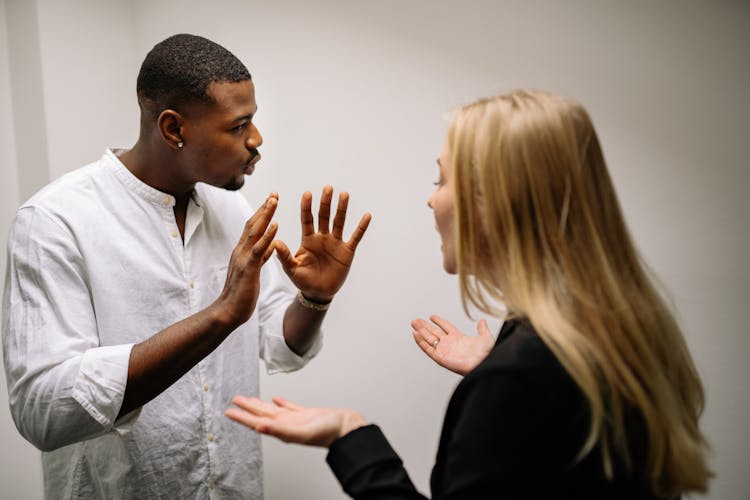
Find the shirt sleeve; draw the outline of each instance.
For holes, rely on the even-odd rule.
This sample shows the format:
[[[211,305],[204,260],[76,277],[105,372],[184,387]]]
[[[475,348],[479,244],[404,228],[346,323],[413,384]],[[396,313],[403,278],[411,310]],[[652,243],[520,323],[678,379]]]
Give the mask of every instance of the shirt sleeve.
[[[283,271],[280,264],[275,258],[270,258],[261,269],[261,287],[258,304],[260,339],[260,357],[264,360],[268,374],[296,371],[306,365],[322,349],[322,331],[318,331],[312,345],[304,355],[298,355],[289,348],[283,336],[283,321],[286,310],[295,298],[295,291]]]
[[[21,434],[40,450],[48,451],[109,432],[127,432],[138,412],[133,412],[116,422],[125,391],[129,360],[132,344],[100,346],[95,314],[91,299],[84,260],[75,243],[75,239],[65,226],[38,208],[25,207],[18,210],[10,232],[3,304],[3,349],[11,412],[15,423]]]

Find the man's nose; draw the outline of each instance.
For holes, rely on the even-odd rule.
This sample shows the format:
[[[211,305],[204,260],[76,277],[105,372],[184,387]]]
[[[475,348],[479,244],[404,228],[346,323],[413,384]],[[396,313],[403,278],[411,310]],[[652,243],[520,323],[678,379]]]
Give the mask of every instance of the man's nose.
[[[258,129],[253,124],[250,128],[250,133],[247,139],[246,143],[248,148],[254,149],[259,147],[263,144],[263,139]]]

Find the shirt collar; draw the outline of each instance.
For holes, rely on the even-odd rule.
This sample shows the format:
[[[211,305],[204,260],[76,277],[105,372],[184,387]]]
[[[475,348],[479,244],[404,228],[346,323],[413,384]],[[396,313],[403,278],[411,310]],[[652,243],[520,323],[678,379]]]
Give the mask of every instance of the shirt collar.
[[[104,158],[107,164],[111,169],[120,181],[133,191],[148,201],[158,206],[167,207],[174,207],[176,200],[172,195],[158,190],[140,180],[123,164],[119,158],[120,155],[128,151],[126,148],[110,148],[105,151]],[[192,201],[199,207],[201,206],[201,199],[197,189],[194,189],[191,194]]]

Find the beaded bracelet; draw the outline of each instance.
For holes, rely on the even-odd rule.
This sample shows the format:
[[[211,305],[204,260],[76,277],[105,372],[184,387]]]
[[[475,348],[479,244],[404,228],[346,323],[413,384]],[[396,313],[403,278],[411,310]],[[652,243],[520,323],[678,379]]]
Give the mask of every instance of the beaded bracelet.
[[[317,302],[309,300],[303,295],[301,291],[298,291],[297,296],[297,300],[303,307],[314,310],[319,311],[325,311],[330,307],[331,301],[324,303]]]

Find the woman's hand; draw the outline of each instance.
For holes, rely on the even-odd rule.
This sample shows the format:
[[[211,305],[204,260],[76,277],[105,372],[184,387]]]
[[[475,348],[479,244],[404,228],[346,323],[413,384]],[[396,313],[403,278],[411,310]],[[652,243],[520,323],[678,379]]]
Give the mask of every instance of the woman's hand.
[[[441,366],[461,375],[465,375],[476,367],[488,354],[495,344],[495,340],[489,329],[485,320],[480,320],[477,325],[478,336],[468,336],[456,329],[454,325],[438,316],[433,315],[429,318],[432,323],[419,318],[411,322],[413,337],[419,347],[433,360]]]
[[[359,427],[368,424],[362,415],[350,409],[310,408],[301,406],[280,397],[272,398],[273,404],[253,397],[235,396],[232,401],[238,408],[229,408],[224,412],[227,417],[251,428],[259,433],[274,436],[286,442],[323,447],[329,447],[332,442]]]

